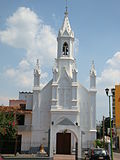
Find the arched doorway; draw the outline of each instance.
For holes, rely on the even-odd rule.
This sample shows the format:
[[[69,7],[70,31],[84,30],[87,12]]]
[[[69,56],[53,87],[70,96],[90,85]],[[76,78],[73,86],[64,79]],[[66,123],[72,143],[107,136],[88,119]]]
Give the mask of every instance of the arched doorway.
[[[74,160],[75,158],[75,154],[76,156],[78,149],[77,151],[77,147],[76,149],[78,141],[77,137],[74,132],[68,129],[63,129],[65,130],[62,130],[56,133],[56,154],[72,155],[74,155]]]
[[[54,157],[63,154],[65,155],[66,154],[69,156],[75,157],[74,158],[74,160],[79,159],[81,159],[81,133],[80,126],[79,126],[75,123],[74,123],[68,118],[63,117],[65,118],[60,118],[54,123],[52,123],[50,131],[50,156],[52,157],[54,154]],[[62,134],[62,137],[64,133],[65,134],[68,140],[69,146],[67,146],[69,148],[67,152],[65,149],[66,147],[66,142],[64,141],[64,137],[60,138],[62,139],[60,141],[59,135],[61,136]],[[59,144],[57,143],[61,143],[59,142],[63,141],[65,143]],[[58,149],[58,145],[60,145],[59,147]],[[71,159],[72,160],[73,158]]]

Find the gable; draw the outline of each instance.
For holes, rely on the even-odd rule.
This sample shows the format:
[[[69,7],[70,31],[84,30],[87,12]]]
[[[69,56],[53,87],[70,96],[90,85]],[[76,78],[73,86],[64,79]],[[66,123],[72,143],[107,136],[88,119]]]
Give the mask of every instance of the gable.
[[[74,125],[74,123],[67,118],[64,119],[57,124],[58,125]]]
[[[71,83],[71,78],[69,77],[65,69],[62,69],[60,76],[58,80],[58,82],[59,86],[66,87],[70,87],[72,82]]]
[[[63,34],[63,35],[68,36],[69,36],[69,34],[66,29]]]

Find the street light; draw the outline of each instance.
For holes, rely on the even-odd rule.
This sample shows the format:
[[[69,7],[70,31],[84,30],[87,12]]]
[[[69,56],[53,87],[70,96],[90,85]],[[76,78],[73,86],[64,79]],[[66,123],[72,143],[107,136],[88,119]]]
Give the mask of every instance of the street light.
[[[109,89],[107,87],[105,90],[106,94],[109,98],[109,110],[110,124],[110,139],[111,153],[111,160],[113,160],[113,156],[112,143],[112,133],[111,120],[111,102],[110,97],[113,97],[115,94],[115,89],[113,88],[111,89],[111,93],[113,94],[109,94]]]

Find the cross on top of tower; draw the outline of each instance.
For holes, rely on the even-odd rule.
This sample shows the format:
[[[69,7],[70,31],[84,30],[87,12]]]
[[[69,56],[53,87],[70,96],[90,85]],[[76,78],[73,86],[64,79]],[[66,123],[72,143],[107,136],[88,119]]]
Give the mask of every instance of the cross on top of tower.
[[[68,11],[67,0],[66,1],[66,8],[65,15],[67,16],[68,15]]]

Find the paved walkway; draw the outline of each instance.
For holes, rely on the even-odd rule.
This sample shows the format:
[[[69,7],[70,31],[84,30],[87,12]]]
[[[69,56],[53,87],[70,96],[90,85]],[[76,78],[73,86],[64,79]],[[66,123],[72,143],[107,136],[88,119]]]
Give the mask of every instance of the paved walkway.
[[[114,151],[113,156],[114,154],[114,160],[120,160],[120,153],[115,153]]]
[[[54,155],[54,160],[75,160],[75,155]]]

